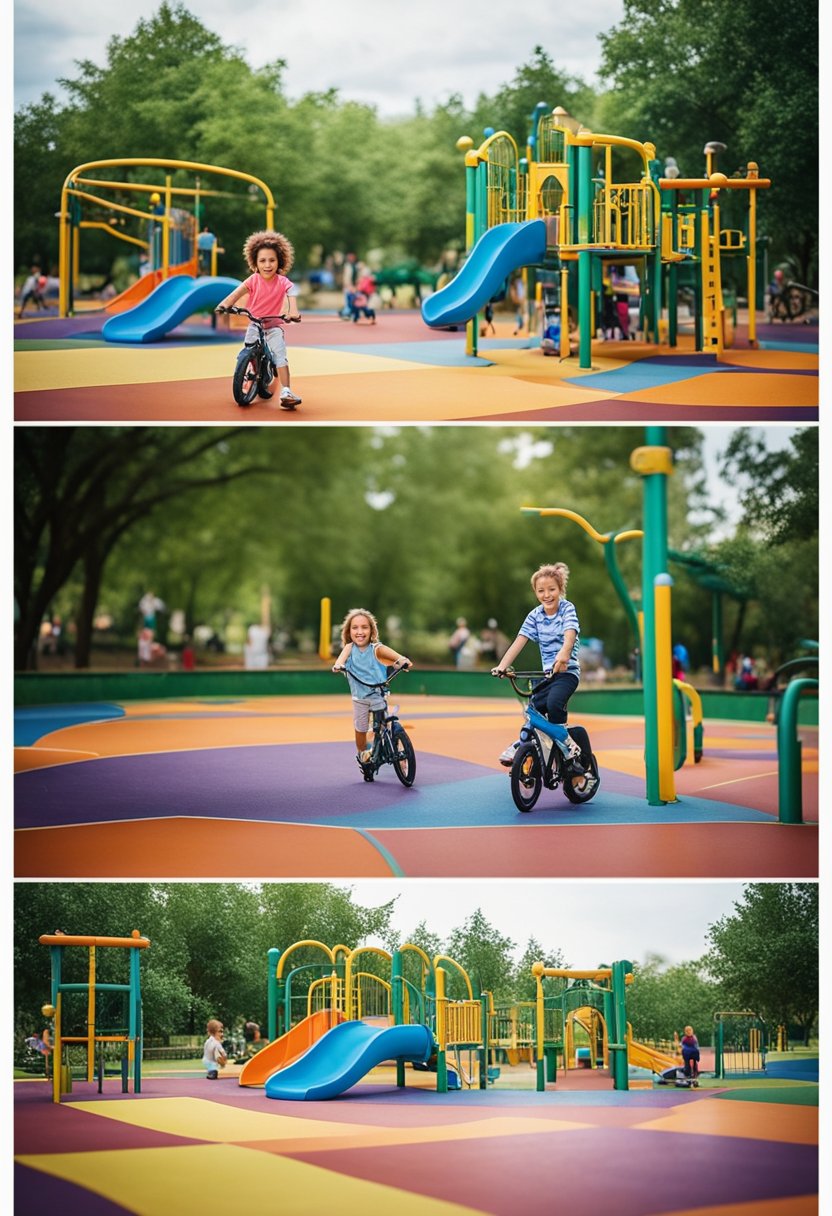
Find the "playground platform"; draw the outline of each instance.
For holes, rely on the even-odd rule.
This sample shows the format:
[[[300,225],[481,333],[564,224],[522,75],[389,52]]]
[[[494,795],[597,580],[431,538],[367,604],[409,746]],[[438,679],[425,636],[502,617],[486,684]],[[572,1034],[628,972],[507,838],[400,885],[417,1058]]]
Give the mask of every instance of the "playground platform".
[[[497,320],[497,336],[480,339],[478,357],[466,356],[464,330],[429,330],[418,312],[382,311],[376,325],[346,322],[331,313],[305,312],[302,324],[290,328],[289,350],[293,384],[304,400],[297,413],[282,412],[276,404],[260,400],[242,412],[231,398],[231,375],[242,334],[194,317],[154,344],[117,344],[103,340],[104,313],[85,313],[72,318],[36,317],[15,322],[15,421],[20,422],[239,422],[295,424],[299,422],[605,422],[610,423],[807,422],[818,421],[818,324],[758,324],[758,346],[752,350],[741,318],[733,346],[722,355],[694,352],[692,336],[683,334],[676,349],[634,341],[593,342],[591,369],[579,369],[577,355],[563,361],[543,354],[537,336],[513,336],[511,321]]]
[[[508,773],[495,760],[520,726],[518,705],[510,698],[408,694],[396,699],[417,754],[416,784],[404,789],[388,766],[366,784],[355,762],[349,698],[322,694],[122,701],[22,707],[16,712],[15,875],[19,878],[350,878],[384,876],[457,877],[675,877],[816,878],[818,871],[818,728],[801,725],[803,824],[778,822],[778,769],[774,727],[763,721],[707,721],[702,762],[676,772],[677,802],[649,807],[645,797],[643,720],[633,715],[573,712],[572,720],[588,727],[601,770],[602,786],[592,802],[574,807],[559,792],[543,791],[533,813],[519,814],[511,799]]]
[[[118,1080],[107,1081],[102,1096],[93,1084],[75,1082],[59,1106],[51,1102],[51,1088],[43,1079],[14,1082],[15,1210],[21,1213],[59,1211],[67,1216],[115,1216],[126,1211],[161,1216],[177,1211],[212,1216],[234,1211],[290,1210],[299,1216],[331,1210],[354,1216],[376,1210],[407,1216],[550,1216],[553,1210],[602,1213],[613,1205],[619,1216],[685,1216],[694,1211],[730,1216],[814,1216],[818,1209],[818,1085],[769,1081],[695,1090],[525,1092],[469,1091],[441,1094],[411,1084],[416,1075],[407,1070],[407,1088],[399,1090],[376,1074],[338,1099],[325,1102],[267,1100],[262,1090],[240,1088],[234,1075],[209,1083],[200,1075],[146,1075],[139,1095],[121,1095]]]

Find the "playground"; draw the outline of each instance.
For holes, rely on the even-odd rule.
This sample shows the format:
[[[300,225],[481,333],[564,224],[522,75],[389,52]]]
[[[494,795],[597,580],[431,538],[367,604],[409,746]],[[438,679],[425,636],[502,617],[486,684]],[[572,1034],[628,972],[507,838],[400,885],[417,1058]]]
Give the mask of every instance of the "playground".
[[[653,806],[645,798],[645,732],[640,693],[575,694],[570,720],[587,726],[601,772],[601,787],[591,802],[575,807],[558,791],[544,791],[531,814],[518,814],[497,757],[519,728],[521,707],[498,682],[482,674],[430,684],[429,673],[413,672],[396,685],[400,716],[417,752],[415,786],[403,789],[389,767],[368,785],[355,763],[350,736],[350,712],[342,695],[329,694],[331,673],[308,672],[304,680],[293,674],[247,673],[248,688],[278,687],[285,695],[239,695],[241,673],[229,673],[238,692],[220,696],[181,695],[152,695],[151,688],[187,687],[175,676],[135,675],[147,691],[145,700],[106,699],[69,704],[19,705],[16,713],[15,876],[178,877],[564,876],[803,877],[818,875],[818,726],[800,724],[801,755],[796,774],[803,822],[782,822],[776,726],[764,721],[764,702],[738,720],[707,700],[702,759],[694,764],[693,747],[675,775],[676,799]],[[453,687],[478,688],[481,695],[453,695]],[[218,826],[223,845],[217,850],[208,825]]]
[[[249,1208],[291,1194],[293,1211],[316,1212],[331,1204],[356,1215],[372,1205],[413,1213],[549,1213],[555,1184],[560,1201],[598,1211],[609,1203],[613,1178],[619,1207],[630,1216],[708,1209],[738,1216],[753,1209],[784,1216],[818,1211],[818,1056],[771,1049],[764,1023],[753,1012],[714,1014],[714,1048],[703,1050],[696,1088],[683,1078],[678,1043],[658,1049],[636,1042],[627,1018],[626,992],[634,977],[630,962],[582,971],[534,965],[536,999],[497,1008],[487,992],[475,1000],[466,970],[445,954],[432,958],[410,943],[391,954],[374,947],[334,947],[306,940],[268,955],[269,1040],[258,1053],[222,1069],[216,1084],[207,1085],[196,1064],[146,1063],[143,1077],[139,956],[151,944],[135,930],[131,939],[43,935],[52,957],[52,1004],[43,1008],[55,1025],[53,1077],[14,1082],[16,1203],[19,1209],[114,1212],[123,1208],[160,1216],[172,1209],[225,1212],[244,1199]],[[96,1025],[96,956],[113,946],[131,953],[130,984],[120,986],[131,1011],[129,1027],[117,1034]],[[69,984],[62,979],[62,954],[75,948],[89,949],[89,982]],[[102,1045],[116,1040],[124,1052],[120,1079],[108,1079]],[[67,1001],[92,1011],[80,1037],[72,1037]],[[73,1042],[87,1048],[87,1070],[74,1076],[65,1048]],[[548,1167],[545,1181],[538,1176],[542,1154]]]
[[[323,422],[557,421],[604,422],[735,421],[818,421],[818,316],[813,307],[798,327],[764,320],[764,247],[758,244],[758,196],[771,186],[753,161],[730,177],[718,170],[719,144],[706,144],[703,176],[682,178],[672,157],[661,164],[652,143],[590,132],[562,109],[539,104],[530,116],[525,157],[510,134],[488,128],[479,148],[466,136],[456,143],[465,161],[466,251],[456,274],[423,301],[420,312],[378,310],[378,325],[350,324],[348,313],[305,311],[303,325],[291,327],[290,367],[305,402],[296,419]],[[57,316],[47,311],[15,325],[15,417],[16,421],[229,422],[241,417],[231,393],[231,379],[243,332],[218,324],[211,312],[241,280],[218,274],[217,241],[200,251],[198,232],[208,205],[245,198],[264,209],[266,229],[280,223],[271,186],[259,178],[225,167],[184,160],[130,159],[87,162],[69,171],[60,196]],[[141,249],[144,273],[123,292],[98,304],[80,298],[80,268],[93,229]],[[490,318],[519,272],[524,302],[513,322]],[[276,403],[261,401],[247,408],[246,418],[261,423],[282,417]],[[626,320],[611,326],[609,307],[621,298]]]

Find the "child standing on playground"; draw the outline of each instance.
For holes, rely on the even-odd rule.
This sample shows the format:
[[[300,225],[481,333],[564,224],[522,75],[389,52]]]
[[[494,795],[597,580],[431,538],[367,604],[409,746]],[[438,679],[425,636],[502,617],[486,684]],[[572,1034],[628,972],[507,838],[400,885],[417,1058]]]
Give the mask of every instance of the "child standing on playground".
[[[684,1073],[686,1078],[691,1078],[695,1081],[699,1073],[700,1050],[697,1038],[692,1027],[688,1025],[684,1029],[684,1034],[681,1039],[681,1050],[684,1063]]]
[[[285,343],[284,323],[301,321],[296,296],[292,294],[293,283],[286,277],[293,264],[294,254],[293,246],[283,234],[270,230],[262,230],[249,235],[243,247],[244,258],[252,273],[217,306],[216,311],[221,312],[236,305],[247,294],[246,308],[255,316],[269,319],[270,325],[266,330],[266,339],[275,364],[281,387],[278,402],[281,408],[291,410],[301,403],[301,398],[292,391]],[[256,327],[250,322],[244,340],[248,346],[256,342],[258,335]]]
[[[357,760],[362,765],[370,759],[371,751],[367,746],[371,711],[385,708],[385,700],[381,693],[367,686],[382,683],[387,679],[386,665],[412,666],[410,660],[389,647],[380,643],[377,621],[373,614],[360,607],[347,612],[341,627],[342,649],[332,668],[334,672],[346,671],[352,696]]]
[[[531,584],[539,603],[526,617],[517,636],[491,674],[502,677],[530,639],[539,645],[543,669],[552,673],[537,684],[531,698],[531,705],[559,729],[556,741],[567,759],[572,759],[580,755],[581,748],[568,734],[565,724],[567,720],[567,702],[578,686],[580,678],[580,666],[578,657],[580,626],[575,606],[564,597],[570,570],[563,562],[542,565],[531,577]],[[501,764],[511,768],[518,741],[508,747],[499,758]]]
[[[223,1027],[222,1023],[216,1019],[209,1019],[206,1028],[208,1036],[203,1047],[203,1065],[206,1069],[206,1079],[218,1079],[219,1069],[224,1068],[227,1062],[227,1055],[222,1043]]]

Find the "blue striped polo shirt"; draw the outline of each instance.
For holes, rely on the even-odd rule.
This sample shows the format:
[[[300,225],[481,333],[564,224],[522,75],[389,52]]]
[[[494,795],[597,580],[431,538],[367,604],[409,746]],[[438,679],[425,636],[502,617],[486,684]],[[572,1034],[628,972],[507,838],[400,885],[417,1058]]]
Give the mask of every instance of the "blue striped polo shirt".
[[[574,629],[577,635],[573,650],[568,662],[567,670],[580,677],[580,666],[577,656],[579,649],[580,625],[575,607],[571,602],[562,598],[559,602],[557,611],[551,616],[547,615],[541,603],[530,611],[519,631],[521,635],[537,643],[540,649],[543,670],[550,670],[564,642],[566,629]]]

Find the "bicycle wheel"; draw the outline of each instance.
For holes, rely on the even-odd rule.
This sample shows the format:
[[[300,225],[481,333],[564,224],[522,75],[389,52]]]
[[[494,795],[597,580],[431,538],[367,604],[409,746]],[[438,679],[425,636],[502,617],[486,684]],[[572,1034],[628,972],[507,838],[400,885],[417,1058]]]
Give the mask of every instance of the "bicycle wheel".
[[[793,285],[784,290],[784,305],[786,313],[790,319],[796,319],[803,315],[807,309],[807,303],[806,294],[799,286]]]
[[[568,763],[564,767],[562,785],[564,794],[569,801],[574,804],[581,804],[590,801],[595,795],[600,787],[600,777],[597,762],[594,753],[590,753],[589,764],[585,771],[578,773]]]
[[[393,732],[393,741],[394,757],[392,763],[396,774],[399,780],[404,786],[409,787],[414,783],[416,771],[416,760],[413,746],[406,732],[400,727]]]
[[[510,773],[510,780],[512,797],[518,810],[522,812],[530,812],[538,800],[542,787],[542,768],[540,752],[534,743],[524,743],[516,750]]]
[[[260,353],[256,347],[246,347],[238,356],[233,378],[233,393],[236,403],[240,406],[249,406],[254,399],[258,391],[260,364]]]

